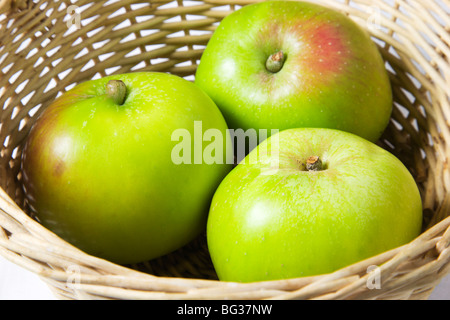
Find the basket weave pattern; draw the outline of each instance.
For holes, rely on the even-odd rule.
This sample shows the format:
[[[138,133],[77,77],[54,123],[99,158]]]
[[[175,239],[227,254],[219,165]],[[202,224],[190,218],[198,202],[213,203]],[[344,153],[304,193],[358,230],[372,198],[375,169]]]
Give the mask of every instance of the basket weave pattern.
[[[414,176],[421,192],[424,208],[424,231],[414,242],[329,274],[314,277],[245,284],[225,283],[217,280],[206,248],[204,236],[184,248],[165,257],[133,266],[120,266],[85,254],[54,235],[28,215],[20,185],[20,159],[24,141],[32,124],[43,110],[58,96],[80,82],[109,75],[137,71],[158,71],[167,72],[193,80],[198,63],[204,48],[221,19],[241,6],[258,1],[251,0],[135,1],[79,0],[73,8],[71,1],[27,0],[0,0],[0,139],[0,255],[39,275],[59,298],[78,299],[367,299],[413,299],[426,298],[437,283],[450,272],[450,175],[448,165],[450,150],[450,3],[446,0],[398,0],[373,2],[369,0],[328,0],[316,1],[345,13],[370,32],[386,62],[393,88],[394,108],[391,121],[379,144],[400,158]],[[372,266],[378,266],[379,286],[374,289],[369,286],[373,276]]]

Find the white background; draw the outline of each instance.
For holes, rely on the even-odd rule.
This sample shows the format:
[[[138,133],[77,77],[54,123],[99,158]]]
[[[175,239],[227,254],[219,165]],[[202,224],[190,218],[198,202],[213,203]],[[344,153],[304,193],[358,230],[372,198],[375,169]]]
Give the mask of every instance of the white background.
[[[56,300],[54,295],[44,281],[40,279],[37,275],[13,263],[0,256],[0,300]],[[450,275],[447,275],[435,289],[431,295],[429,300],[450,300]]]

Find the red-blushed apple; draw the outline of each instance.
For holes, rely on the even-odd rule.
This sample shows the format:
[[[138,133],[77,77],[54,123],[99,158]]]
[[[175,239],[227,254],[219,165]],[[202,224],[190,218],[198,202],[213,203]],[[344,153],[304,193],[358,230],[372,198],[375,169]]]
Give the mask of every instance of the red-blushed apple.
[[[111,76],[82,83],[60,97],[43,112],[32,128],[23,151],[22,162],[23,185],[29,206],[41,223],[64,239],[90,254],[122,264],[141,262],[166,254],[183,246],[205,230],[208,211],[213,192],[223,178],[232,167],[227,162],[187,164],[174,159],[173,149],[178,142],[172,140],[174,131],[181,130],[194,135],[194,122],[200,122],[204,130],[216,130],[227,137],[228,129],[222,115],[212,100],[200,89],[192,83],[179,77],[163,73],[142,72]],[[227,156],[225,150],[214,150],[223,157]],[[207,145],[197,144],[201,153]]]
[[[298,128],[286,130],[272,136],[263,142],[227,175],[216,191],[211,205],[207,226],[207,243],[216,272],[220,280],[244,282],[285,279],[329,273],[356,262],[407,243],[419,235],[422,223],[422,205],[420,193],[413,177],[399,159],[377,145],[354,134],[333,129]]]
[[[302,127],[321,127],[338,129],[350,132],[375,142],[387,127],[392,109],[392,95],[390,83],[383,59],[368,33],[346,16],[334,10],[312,3],[293,1],[269,1],[245,6],[224,18],[210,39],[200,61],[195,81],[218,105],[231,129],[284,129]]]

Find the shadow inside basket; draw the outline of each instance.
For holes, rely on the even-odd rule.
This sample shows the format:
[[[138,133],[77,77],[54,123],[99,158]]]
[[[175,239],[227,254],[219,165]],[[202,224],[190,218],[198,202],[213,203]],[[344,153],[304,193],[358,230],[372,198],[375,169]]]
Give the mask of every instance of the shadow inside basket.
[[[202,234],[185,246],[171,253],[155,259],[137,264],[127,265],[127,267],[143,272],[162,277],[176,277],[196,279],[218,280],[218,277],[214,270],[214,268],[208,251],[206,239],[206,234],[202,232]]]

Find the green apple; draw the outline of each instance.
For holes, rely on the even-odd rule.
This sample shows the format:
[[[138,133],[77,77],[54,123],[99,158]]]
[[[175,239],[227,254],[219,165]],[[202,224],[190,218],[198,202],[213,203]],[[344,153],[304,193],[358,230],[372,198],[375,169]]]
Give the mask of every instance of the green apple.
[[[367,32],[346,16],[331,9],[311,3],[294,1],[268,1],[246,6],[231,14],[222,21],[212,36],[200,60],[195,81],[218,105],[231,129],[285,129],[303,127],[318,127],[339,129],[353,133],[375,142],[387,127],[392,109],[392,93],[389,78],[379,51]]]
[[[181,247],[205,230],[208,211],[213,192],[223,178],[231,169],[231,165],[205,162],[190,165],[173,160],[173,150],[177,143],[171,138],[178,129],[194,134],[194,122],[201,122],[203,130],[214,129],[225,134],[229,131],[222,115],[212,100],[193,83],[179,77],[163,73],[148,73],[144,72],[111,76],[82,83],[60,97],[44,111],[33,126],[23,151],[22,162],[23,184],[29,206],[41,223],[69,242],[90,254],[122,264],[133,263],[151,259],[168,253]]]
[[[382,148],[356,135],[338,130],[321,128],[300,128],[283,130],[264,141],[227,175],[218,188],[213,198],[207,224],[207,243],[216,272],[221,280],[245,282],[291,278],[328,273],[411,241],[421,232],[422,215],[421,197],[414,179],[400,160]]]

